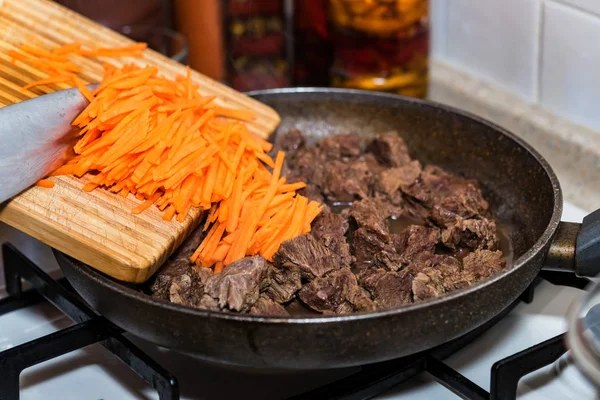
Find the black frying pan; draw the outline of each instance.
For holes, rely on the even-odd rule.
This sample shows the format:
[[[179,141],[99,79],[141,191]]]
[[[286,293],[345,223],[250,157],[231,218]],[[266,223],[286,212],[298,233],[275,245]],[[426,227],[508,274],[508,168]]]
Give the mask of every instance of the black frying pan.
[[[282,117],[280,133],[295,127],[316,138],[329,134],[353,132],[370,135],[395,129],[404,137],[413,156],[423,162],[433,162],[451,171],[480,181],[494,213],[509,229],[515,256],[514,264],[501,273],[473,286],[438,298],[388,311],[325,317],[262,317],[199,310],[154,299],[126,286],[63,254],[55,252],[59,264],[71,284],[92,307],[117,325],[134,334],[157,344],[217,362],[258,368],[314,369],[350,366],[381,361],[411,354],[436,346],[474,329],[502,311],[522,293],[538,274],[559,227],[562,208],[562,195],[556,176],[543,158],[519,138],[481,119],[442,105],[391,95],[349,90],[313,89],[287,89],[252,93],[252,96],[276,109]],[[556,266],[573,266],[575,240],[580,226],[561,224],[559,246],[554,246],[549,261]],[[595,256],[588,245],[592,240],[588,238],[584,244],[578,243],[578,267],[590,266]],[[592,232],[586,228],[579,236],[580,241]],[[584,221],[584,227],[590,225],[591,216]]]

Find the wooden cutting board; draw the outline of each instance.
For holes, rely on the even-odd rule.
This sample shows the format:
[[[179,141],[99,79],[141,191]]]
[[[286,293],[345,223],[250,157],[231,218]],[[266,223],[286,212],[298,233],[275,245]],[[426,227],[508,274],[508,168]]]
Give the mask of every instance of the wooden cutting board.
[[[162,216],[154,206],[137,216],[129,211],[140,202],[132,196],[126,198],[98,189],[90,193],[81,191],[86,179],[62,176],[54,178],[56,185],[51,189],[33,187],[0,206],[0,220],[85,263],[120,280],[139,283],[148,279],[200,221],[200,212],[194,209],[183,223],[162,221]],[[13,65],[7,51],[26,43],[48,48],[76,41],[92,48],[128,45],[133,41],[49,0],[0,0],[0,107],[69,87],[64,84],[41,86],[25,91],[19,89],[29,82],[47,77],[45,73],[19,62]],[[267,138],[280,122],[279,117],[273,109],[194,71],[192,75],[194,82],[200,85],[200,93],[218,95],[217,104],[233,108],[249,109],[256,113],[258,119],[248,127],[257,135]],[[103,59],[93,60],[80,58],[73,61],[82,69],[81,76],[86,83],[100,82],[102,74],[102,62],[107,61],[117,65],[132,62],[142,65],[151,64],[157,66],[164,76],[171,77],[185,72],[185,67],[154,51],[147,50],[142,58]]]

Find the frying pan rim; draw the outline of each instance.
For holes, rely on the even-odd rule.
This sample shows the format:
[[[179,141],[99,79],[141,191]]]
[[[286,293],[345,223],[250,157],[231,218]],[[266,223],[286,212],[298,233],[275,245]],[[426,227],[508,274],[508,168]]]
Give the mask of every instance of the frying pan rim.
[[[340,316],[304,317],[260,316],[204,310],[156,299],[147,294],[137,291],[104,275],[92,268],[55,249],[53,251],[57,259],[64,257],[71,265],[92,280],[131,299],[141,301],[150,306],[157,306],[175,312],[187,314],[191,317],[216,318],[238,322],[246,322],[270,324],[325,324],[386,317],[409,312],[417,312],[434,304],[455,300],[478,290],[482,290],[530,262],[545,246],[553,237],[561,220],[563,204],[561,187],[556,175],[544,157],[521,138],[492,122],[466,111],[433,101],[408,97],[394,94],[352,89],[305,87],[298,88],[282,88],[253,91],[244,93],[251,97],[269,95],[302,93],[351,95],[407,102],[440,109],[472,120],[495,130],[514,142],[530,154],[540,165],[549,179],[553,190],[553,212],[547,227],[535,243],[508,268],[478,283],[442,296],[386,310],[354,313]]]

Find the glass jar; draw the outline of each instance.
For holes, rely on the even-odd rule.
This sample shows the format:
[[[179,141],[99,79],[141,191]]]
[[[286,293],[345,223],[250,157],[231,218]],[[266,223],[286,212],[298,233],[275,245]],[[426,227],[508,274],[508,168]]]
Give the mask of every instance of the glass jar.
[[[381,91],[416,97],[425,97],[427,91],[428,75],[429,29],[429,9],[428,0],[329,0],[328,14],[333,48],[333,63],[330,72],[332,86]]]
[[[246,91],[275,88],[289,86],[290,82],[285,25],[285,2],[281,0],[262,0],[258,1],[238,0],[229,0],[225,3],[224,12],[224,22],[226,34],[225,47],[225,53],[227,62],[226,77],[229,84],[239,91]]]

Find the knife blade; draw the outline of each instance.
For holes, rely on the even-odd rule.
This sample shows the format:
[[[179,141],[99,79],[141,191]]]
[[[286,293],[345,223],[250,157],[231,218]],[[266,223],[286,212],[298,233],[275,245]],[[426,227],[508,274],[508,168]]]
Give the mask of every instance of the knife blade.
[[[78,128],[71,126],[72,122],[76,117],[89,103],[76,87],[44,95],[15,104],[0,108],[0,203],[4,202],[37,182],[65,162],[77,139]],[[94,90],[98,85],[88,85],[89,90]]]

